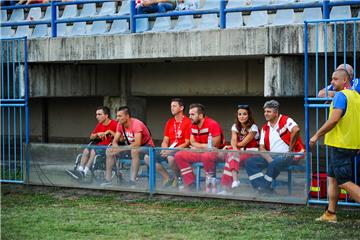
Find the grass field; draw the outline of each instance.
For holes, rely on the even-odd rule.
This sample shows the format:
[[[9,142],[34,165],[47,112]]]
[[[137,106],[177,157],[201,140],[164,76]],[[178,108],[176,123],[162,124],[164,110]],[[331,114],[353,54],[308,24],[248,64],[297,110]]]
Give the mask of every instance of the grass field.
[[[9,185],[4,185],[2,189],[1,200],[1,239],[137,239],[281,239],[360,239],[360,209],[341,208],[338,212],[339,223],[335,224],[314,222],[314,219],[323,213],[322,208],[254,203],[247,203],[236,201],[215,200],[165,197],[158,196],[150,199],[145,195],[104,192],[92,192],[81,190],[44,188],[27,188]]]

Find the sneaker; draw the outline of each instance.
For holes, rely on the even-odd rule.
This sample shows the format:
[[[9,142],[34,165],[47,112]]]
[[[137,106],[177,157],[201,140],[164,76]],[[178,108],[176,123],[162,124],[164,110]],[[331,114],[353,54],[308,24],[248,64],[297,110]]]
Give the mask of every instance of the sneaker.
[[[65,170],[67,174],[76,180],[80,180],[84,177],[84,173],[80,171],[76,170],[71,170],[67,169]]]
[[[326,210],[321,217],[314,219],[317,221],[328,222],[333,223],[337,223],[337,218],[336,214],[330,213],[329,214],[328,210]]]
[[[231,188],[233,189],[236,188],[240,187],[240,182],[238,179],[237,181],[233,181],[232,184]]]
[[[233,195],[233,193],[226,190],[223,190],[223,191],[216,193],[219,195],[225,196],[228,195]]]
[[[101,183],[100,186],[103,187],[111,187],[112,185],[112,181],[106,181],[105,179],[105,182]]]
[[[175,178],[169,178],[169,179],[162,182],[162,184],[163,188],[167,188],[173,185],[174,179]]]

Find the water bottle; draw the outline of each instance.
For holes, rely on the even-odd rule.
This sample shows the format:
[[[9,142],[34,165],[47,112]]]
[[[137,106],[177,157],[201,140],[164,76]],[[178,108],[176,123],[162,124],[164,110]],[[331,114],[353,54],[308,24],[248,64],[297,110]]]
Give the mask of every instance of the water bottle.
[[[210,132],[208,135],[208,149],[212,149],[213,148],[212,139],[212,135]]]

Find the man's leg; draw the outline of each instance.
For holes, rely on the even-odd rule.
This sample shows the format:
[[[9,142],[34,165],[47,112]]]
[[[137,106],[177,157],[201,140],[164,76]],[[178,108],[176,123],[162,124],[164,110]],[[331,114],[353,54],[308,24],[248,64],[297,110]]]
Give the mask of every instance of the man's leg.
[[[140,166],[140,149],[132,149],[131,152],[132,161],[131,168],[131,175],[130,180],[132,181],[136,181],[136,180]]]
[[[160,3],[156,4],[158,5],[158,12],[163,13],[167,12],[165,11],[170,11],[175,9],[175,6],[171,3]]]
[[[328,193],[329,201],[328,210],[334,213],[336,212],[337,204],[339,196],[339,188],[336,179],[332,177],[328,177]]]
[[[356,202],[360,203],[360,187],[354,183],[352,182],[347,182],[338,186],[344,189],[350,194],[351,198],[355,200]]]
[[[106,169],[105,180],[107,181],[111,181],[112,174],[112,170],[115,163],[116,154],[120,151],[114,148],[110,148],[106,150]]]
[[[86,147],[83,151],[81,158],[80,163],[78,167],[79,172],[80,171],[84,171],[85,166],[87,163],[89,159],[90,155],[90,150],[87,148]]]
[[[180,171],[176,163],[175,158],[174,156],[169,156],[167,157],[168,163],[173,172],[175,177],[177,178],[180,177]]]
[[[292,157],[288,157],[280,155],[281,156],[274,157],[272,162],[269,163],[268,167],[267,172],[264,177],[267,183],[267,184],[268,189],[271,185],[272,181],[276,179],[279,176],[280,172],[286,170],[290,165],[293,161]]]
[[[158,151],[155,156],[156,172],[160,174],[163,178],[164,183],[165,182],[169,181],[170,177],[168,172],[166,170],[158,161],[159,161],[161,157],[159,153],[158,155]],[[149,167],[150,165],[150,158],[148,154],[145,154],[144,158],[145,162]]]
[[[177,165],[180,170],[184,183],[185,186],[189,186],[195,182],[195,176],[192,169],[191,164],[191,163],[198,162],[200,161],[200,157],[199,154],[201,153],[197,153],[189,151],[180,151],[175,154],[175,160]]]
[[[254,156],[256,157],[250,158],[245,162],[245,169],[249,177],[250,183],[252,184],[253,188],[258,189],[259,187],[263,188],[267,186],[267,183],[264,178],[264,173],[263,175],[262,170],[268,166],[268,162],[266,160],[259,156]]]

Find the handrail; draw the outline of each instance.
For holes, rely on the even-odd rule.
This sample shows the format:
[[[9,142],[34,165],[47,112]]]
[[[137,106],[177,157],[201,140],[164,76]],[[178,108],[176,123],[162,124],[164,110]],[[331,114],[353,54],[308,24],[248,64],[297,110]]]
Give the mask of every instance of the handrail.
[[[136,14],[135,4],[135,0],[130,0],[130,14],[122,15],[115,14],[108,16],[81,17],[62,19],[56,19],[56,9],[58,6],[75,5],[82,5],[92,3],[115,2],[112,0],[84,0],[82,1],[63,2],[55,1],[50,2],[52,3],[40,4],[5,6],[1,7],[0,9],[8,10],[25,8],[42,7],[52,7],[52,15],[51,20],[20,21],[14,22],[6,22],[0,24],[1,27],[29,25],[50,24],[52,28],[52,36],[56,37],[57,33],[57,29],[56,25],[59,23],[63,23],[86,22],[120,20],[120,19],[129,20],[131,33],[136,33],[136,19],[163,17],[175,17],[187,15],[219,14],[220,18],[220,28],[222,29],[226,28],[226,13],[277,10],[290,9],[323,8],[324,19],[328,19],[329,17],[331,7],[336,6],[356,5],[360,5],[360,0],[345,1],[339,2],[330,2],[330,0],[324,0],[323,2],[307,3],[295,3],[277,4],[228,8],[225,0],[219,0],[219,7],[212,9],[204,9],[180,11],[171,11],[164,13]],[[314,23],[319,21],[306,21],[309,23]],[[340,21],[345,21],[345,19],[341,19]]]

